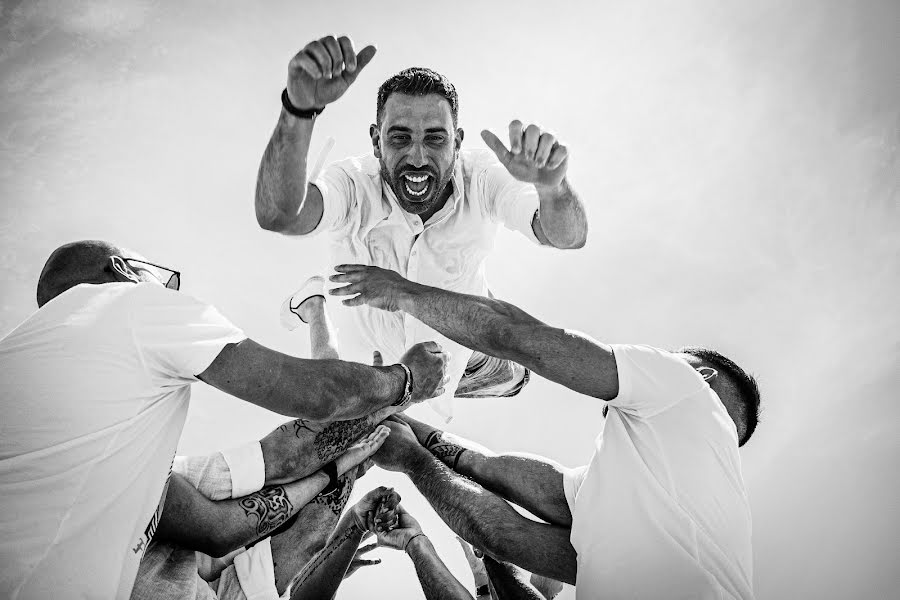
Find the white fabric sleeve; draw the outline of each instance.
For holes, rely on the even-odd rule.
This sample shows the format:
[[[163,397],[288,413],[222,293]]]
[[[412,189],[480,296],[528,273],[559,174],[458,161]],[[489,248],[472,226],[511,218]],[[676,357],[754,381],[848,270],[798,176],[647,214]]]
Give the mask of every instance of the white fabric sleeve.
[[[148,374],[162,385],[180,385],[197,381],[196,375],[202,373],[228,344],[237,343],[246,339],[246,335],[212,306],[186,294],[149,283],[143,283],[136,286],[131,316],[134,339],[145,364]]]
[[[222,454],[218,452],[205,456],[176,456],[173,461],[172,471],[182,476],[203,495],[212,500],[220,500],[232,498],[232,481],[230,469]]]
[[[510,229],[519,232],[535,243],[541,245],[532,228],[532,222],[539,205],[539,197],[534,185],[516,180],[496,158],[492,153],[487,152],[477,159],[476,168],[480,170],[481,193],[490,218]]]
[[[270,538],[267,537],[234,558],[234,566],[242,589],[248,600],[277,600],[279,596],[276,588],[273,562],[270,544]]]
[[[670,352],[649,346],[635,345],[611,345],[615,356],[619,382],[619,392],[616,398],[609,401],[610,405],[637,416],[649,417],[659,413],[708,386],[702,376],[686,361]]]
[[[580,488],[585,479],[589,465],[585,465],[576,468],[568,469],[563,472],[563,484],[565,496],[571,513],[574,517],[575,509],[575,502]]]
[[[323,206],[323,213],[319,223],[311,233],[330,232],[342,228],[348,220],[351,206],[355,204],[354,198],[355,186],[342,161],[342,162],[330,165],[311,183],[317,187],[322,196]]]
[[[261,490],[265,483],[265,464],[260,442],[253,441],[242,445],[222,451],[222,455],[230,470],[231,480],[231,498],[237,498]]]

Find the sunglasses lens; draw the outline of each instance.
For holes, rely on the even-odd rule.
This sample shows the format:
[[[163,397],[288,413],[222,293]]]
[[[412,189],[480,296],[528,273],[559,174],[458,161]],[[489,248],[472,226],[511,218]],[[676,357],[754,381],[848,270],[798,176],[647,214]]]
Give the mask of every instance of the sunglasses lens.
[[[180,286],[180,275],[177,273],[173,273],[167,282],[166,287],[173,290],[179,290]]]

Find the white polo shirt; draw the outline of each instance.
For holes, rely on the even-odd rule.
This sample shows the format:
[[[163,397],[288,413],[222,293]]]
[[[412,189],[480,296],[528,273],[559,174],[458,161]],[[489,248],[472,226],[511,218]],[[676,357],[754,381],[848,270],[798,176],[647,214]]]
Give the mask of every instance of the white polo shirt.
[[[0,394],[3,416],[0,422],[0,598],[128,598],[142,556],[155,528],[174,453],[187,413],[191,385],[227,344],[239,342],[247,337],[214,308],[187,295],[150,283],[114,283],[99,285],[82,284],[62,294],[41,308],[0,341]]]
[[[382,181],[378,159],[371,155],[346,159],[331,165],[314,182],[323,196],[323,217],[314,232],[330,232],[333,265],[354,263],[378,266],[396,271],[411,281],[456,292],[485,296],[488,290],[485,273],[485,261],[493,247],[498,224],[520,232],[535,243],[539,243],[532,230],[532,220],[540,204],[535,187],[514,179],[489,150],[464,150],[459,153],[452,180],[453,193],[444,206],[426,223],[401,208],[391,188]],[[410,345],[434,339],[453,355],[448,369],[452,378],[444,396],[431,402],[433,407],[446,418],[451,415],[453,394],[472,351],[445,338],[419,321],[401,312],[392,313],[365,306],[352,308],[352,317],[344,320],[361,334],[363,344],[382,351],[386,362],[395,362]],[[330,310],[340,311],[340,303],[332,301]]]
[[[645,346],[613,345],[619,379],[619,396],[609,402],[609,410],[589,465],[568,473],[563,480],[573,519],[571,541],[577,553],[577,598],[582,599],[752,599],[751,513],[741,471],[736,428],[722,402],[697,371],[680,358],[668,352]]]

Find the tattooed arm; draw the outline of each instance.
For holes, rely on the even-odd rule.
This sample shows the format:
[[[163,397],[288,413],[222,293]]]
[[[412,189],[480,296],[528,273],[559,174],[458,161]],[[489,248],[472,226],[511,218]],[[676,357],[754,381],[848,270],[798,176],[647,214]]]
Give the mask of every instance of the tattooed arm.
[[[305,565],[291,584],[291,598],[307,600],[329,600],[333,597],[357,551],[360,543],[367,533],[376,528],[375,511],[379,504],[386,505],[391,515],[401,499],[391,488],[379,487],[369,492],[344,515],[323,549]]]
[[[571,528],[533,521],[521,515],[502,498],[452,470],[421,446],[408,425],[400,421],[388,420],[392,434],[374,457],[376,464],[386,469],[405,473],[444,521],[456,534],[496,559],[512,563],[524,569],[575,585],[576,553],[569,540]]]
[[[545,457],[522,453],[511,453],[497,454],[473,442],[456,435],[445,432],[405,415],[399,415],[394,418],[401,420],[410,426],[420,444],[451,469],[473,480],[488,490],[524,508],[536,516],[552,524],[571,527],[572,518],[563,486],[563,475],[567,468]]]
[[[299,509],[311,501],[332,502],[345,502],[352,488],[353,477],[345,477],[351,480],[351,485],[338,488],[342,497],[339,501],[332,498],[336,493],[320,499],[319,493],[328,485],[328,476],[321,470],[307,477],[284,485],[264,488],[258,492],[237,499],[213,501],[205,497],[184,478],[176,473],[172,474],[157,534],[169,540],[213,556],[221,556],[251,542],[271,534],[286,523]],[[387,438],[388,428],[381,426],[335,460],[339,476],[355,469],[378,449]]]

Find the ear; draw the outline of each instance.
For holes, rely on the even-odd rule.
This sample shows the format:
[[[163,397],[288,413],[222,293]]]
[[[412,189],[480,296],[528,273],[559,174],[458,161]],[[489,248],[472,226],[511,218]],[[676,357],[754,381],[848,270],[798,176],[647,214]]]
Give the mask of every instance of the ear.
[[[118,256],[111,256],[109,259],[112,271],[116,280],[121,282],[130,281],[134,283],[140,283],[141,279],[137,276],[124,259]]]
[[[457,128],[455,136],[455,151],[458,153],[461,148],[462,143],[464,138],[464,130],[461,128]]]
[[[371,124],[370,127],[369,132],[373,147],[374,156],[379,159],[383,158],[382,157],[380,146],[380,130],[376,124]]]

